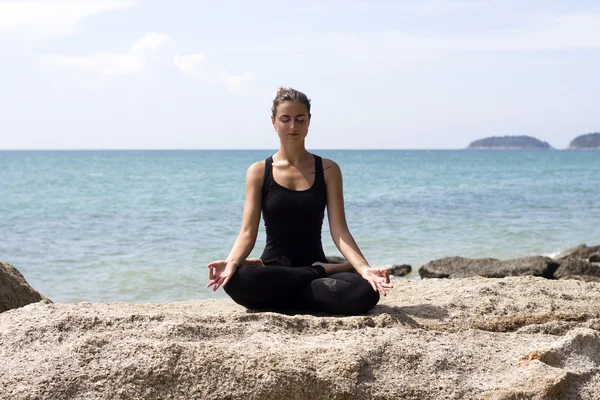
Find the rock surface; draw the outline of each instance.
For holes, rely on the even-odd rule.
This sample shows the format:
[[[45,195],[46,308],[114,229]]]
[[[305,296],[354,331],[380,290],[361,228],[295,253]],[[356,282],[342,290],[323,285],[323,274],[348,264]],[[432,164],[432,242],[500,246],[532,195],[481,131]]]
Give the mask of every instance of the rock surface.
[[[44,300],[49,302],[50,300],[43,296],[29,285],[21,273],[14,267],[10,264],[0,261],[0,313],[9,310]]]
[[[576,247],[567,250],[561,253],[554,257],[554,260],[561,261],[570,258],[576,258],[589,260],[590,257],[596,253],[600,252],[600,245],[596,246],[588,246],[583,244]]]
[[[554,272],[554,277],[559,279],[563,277],[571,275],[600,277],[600,266],[592,264],[585,259],[572,258],[568,258],[560,261],[560,265],[558,269]]]
[[[424,265],[418,270],[422,278],[462,278],[476,276],[495,278],[511,276],[524,276],[528,275],[552,278],[554,271],[558,268],[559,264],[550,258],[541,256],[535,256],[501,261],[493,258],[473,259],[459,257],[448,257],[441,259],[432,261]]]
[[[311,399],[324,398],[341,399],[597,399],[600,392],[600,284],[569,280],[550,280],[533,277],[512,277],[501,279],[470,278],[453,280],[441,279],[395,281],[395,288],[367,315],[350,317],[250,312],[228,300],[205,300],[152,305],[113,303],[48,304],[36,303],[0,314],[0,399]]]
[[[405,276],[409,274],[412,270],[412,266],[405,264],[401,264],[403,265],[396,265],[392,266],[389,270],[390,275],[399,276]]]

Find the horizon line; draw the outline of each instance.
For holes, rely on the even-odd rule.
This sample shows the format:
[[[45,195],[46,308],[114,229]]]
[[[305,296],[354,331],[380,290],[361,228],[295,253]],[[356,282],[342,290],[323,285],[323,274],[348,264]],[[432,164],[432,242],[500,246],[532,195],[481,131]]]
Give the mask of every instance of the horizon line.
[[[114,149],[106,148],[85,148],[63,149],[59,148],[19,149],[0,149],[0,153],[2,151],[8,152],[27,151],[35,152],[44,151],[135,151],[277,151],[279,148],[193,148],[189,149],[187,148],[118,148]],[[446,151],[467,150],[471,151],[508,150],[563,150],[588,150],[586,149],[572,149],[568,147],[562,148],[499,148],[495,149],[491,148],[482,149],[463,147],[465,148],[321,148],[307,149],[307,151],[390,151]]]

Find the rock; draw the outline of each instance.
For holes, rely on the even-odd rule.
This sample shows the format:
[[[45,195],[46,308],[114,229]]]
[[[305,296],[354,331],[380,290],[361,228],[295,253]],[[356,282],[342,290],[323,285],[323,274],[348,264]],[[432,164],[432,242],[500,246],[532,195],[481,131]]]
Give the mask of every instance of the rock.
[[[7,399],[227,399],[422,399],[532,399],[559,398],[596,399],[600,389],[600,284],[569,280],[551,280],[533,277],[514,277],[499,279],[471,278],[455,280],[396,280],[395,287],[369,314],[351,317],[247,311],[229,300],[207,300],[157,304],[96,303],[62,304],[36,303],[0,314],[0,398]]]
[[[524,136],[508,136],[498,137],[494,136],[481,139],[471,142],[467,149],[489,150],[492,149],[550,149],[552,148],[548,143],[532,137],[522,135]]]
[[[600,277],[600,266],[594,265],[590,263],[585,259],[571,258],[567,258],[560,261],[560,265],[554,273],[554,277],[559,279],[565,276],[572,275],[586,275]]]
[[[566,276],[562,276],[558,279],[567,279],[578,280],[586,282],[600,282],[600,278],[599,276],[587,275],[564,275]]]
[[[495,278],[510,276],[521,276],[530,275],[551,278],[559,264],[555,262],[549,257],[535,256],[501,261],[493,258],[471,259],[460,257],[448,257],[441,259],[432,261],[424,265],[419,269],[419,273],[422,278],[462,278],[476,276]]]
[[[600,252],[597,252],[589,256],[588,260],[589,262],[593,262],[597,263],[600,262]]]
[[[49,302],[50,300],[43,296],[29,285],[21,273],[15,267],[10,264],[0,261],[0,313],[9,310],[25,306],[26,305],[44,300]]]
[[[405,276],[409,274],[412,270],[412,266],[404,264],[402,265],[393,265],[389,270],[390,275],[399,276]]]
[[[574,258],[587,259],[594,254],[600,252],[600,245],[596,246],[592,246],[588,247],[587,245],[583,244],[576,247],[567,250],[554,257],[554,260],[560,261],[569,258]]]

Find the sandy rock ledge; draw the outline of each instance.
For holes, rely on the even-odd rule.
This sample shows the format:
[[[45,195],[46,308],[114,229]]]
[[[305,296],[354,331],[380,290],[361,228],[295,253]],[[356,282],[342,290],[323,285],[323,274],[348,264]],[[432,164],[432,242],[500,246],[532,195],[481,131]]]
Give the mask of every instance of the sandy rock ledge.
[[[600,392],[600,283],[527,277],[512,277],[499,279],[479,278],[396,281],[392,293],[367,315],[351,317],[249,312],[228,300],[209,300],[150,305],[114,303],[49,304],[41,302],[0,314],[0,399],[402,399],[597,399]]]

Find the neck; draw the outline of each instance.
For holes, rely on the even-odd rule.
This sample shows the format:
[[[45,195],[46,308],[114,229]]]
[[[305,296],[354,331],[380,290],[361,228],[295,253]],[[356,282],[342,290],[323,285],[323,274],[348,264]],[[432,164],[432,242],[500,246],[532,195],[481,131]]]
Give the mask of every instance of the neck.
[[[307,151],[304,145],[304,142],[300,143],[294,144],[285,144],[281,143],[280,148],[274,156],[279,160],[284,160],[288,162],[292,165],[298,165],[302,163],[311,158],[311,154]]]

